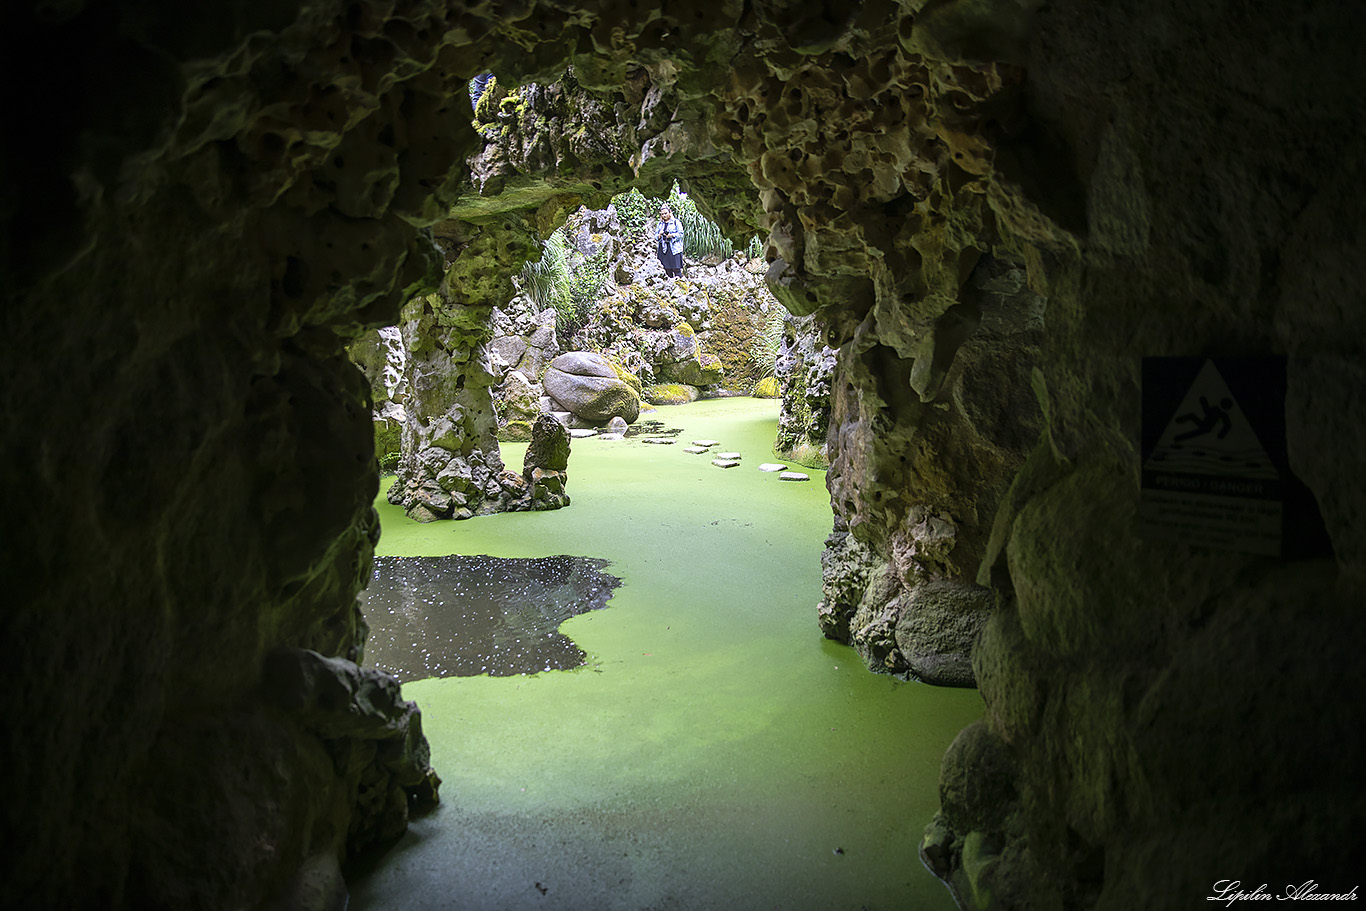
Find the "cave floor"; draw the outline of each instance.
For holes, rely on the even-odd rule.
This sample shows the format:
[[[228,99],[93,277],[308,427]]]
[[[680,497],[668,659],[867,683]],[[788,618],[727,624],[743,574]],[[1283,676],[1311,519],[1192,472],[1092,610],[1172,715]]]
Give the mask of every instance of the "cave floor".
[[[604,609],[573,617],[560,628],[589,654],[585,667],[526,676],[433,678],[404,685],[404,694],[421,704],[435,767],[443,779],[441,806],[423,818],[384,856],[351,876],[351,909],[474,911],[684,911],[781,909],[898,911],[955,907],[948,893],[921,865],[915,849],[936,807],[939,759],[958,730],[982,714],[977,692],[936,688],[869,674],[853,650],[822,639],[814,615],[821,591],[819,556],[831,519],[823,472],[791,466],[812,476],[810,482],[784,482],[756,467],[772,457],[777,402],[742,398],[700,402],[647,414],[683,431],[674,445],[575,439],[569,467],[570,508],[420,525],[378,498],[384,532],[377,553],[401,555],[477,554],[514,557],[568,554],[607,558],[607,571],[625,580]],[[744,455],[740,468],[721,469],[681,448],[704,436]],[[525,446],[503,444],[504,461],[519,468]]]

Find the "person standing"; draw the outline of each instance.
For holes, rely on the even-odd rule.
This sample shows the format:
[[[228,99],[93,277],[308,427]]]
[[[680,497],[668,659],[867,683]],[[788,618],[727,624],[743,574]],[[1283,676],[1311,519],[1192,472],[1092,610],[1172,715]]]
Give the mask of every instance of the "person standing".
[[[684,239],[682,227],[672,214],[668,207],[664,206],[660,209],[661,224],[655,235],[657,256],[668,277],[678,277],[682,275],[683,261]]]

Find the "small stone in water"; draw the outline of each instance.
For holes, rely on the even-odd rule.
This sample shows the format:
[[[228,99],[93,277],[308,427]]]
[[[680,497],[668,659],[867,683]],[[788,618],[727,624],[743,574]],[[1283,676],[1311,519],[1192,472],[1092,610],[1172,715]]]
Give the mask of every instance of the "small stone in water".
[[[644,438],[641,442],[650,444],[671,445],[675,443],[675,440],[667,438]]]
[[[741,460],[741,454],[737,452],[726,452],[724,453],[718,453],[717,456],[719,459],[732,460]]]
[[[718,458],[711,461],[711,464],[721,468],[732,468],[738,466],[740,463],[736,460]]]
[[[684,448],[682,451],[693,454],[702,454],[708,452],[708,448],[699,446],[690,446]]]
[[[758,466],[759,471],[772,472],[784,471],[787,467],[786,465],[775,463],[763,463]]]
[[[805,481],[809,480],[809,476],[804,473],[792,471],[784,471],[779,476],[780,480],[789,481]]]
[[[692,442],[694,446],[709,447],[717,445],[719,441],[713,440],[694,440]]]
[[[571,437],[576,438],[583,438],[597,435],[597,431],[592,429],[580,428],[576,428],[569,431]]]

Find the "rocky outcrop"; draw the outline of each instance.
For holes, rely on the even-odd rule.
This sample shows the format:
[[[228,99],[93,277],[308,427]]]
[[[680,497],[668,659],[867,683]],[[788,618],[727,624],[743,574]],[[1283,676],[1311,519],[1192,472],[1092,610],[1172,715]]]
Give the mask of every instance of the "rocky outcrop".
[[[529,508],[535,510],[557,509],[569,505],[570,500],[565,491],[571,443],[570,436],[563,424],[550,415],[541,414],[533,425],[530,442],[524,458],[523,479],[526,485]]]
[[[491,304],[464,304],[446,290],[416,299],[404,308],[403,336],[408,355],[408,374],[406,412],[397,478],[387,494],[390,502],[403,507],[409,516],[423,522],[444,518],[466,518],[500,511],[502,489],[498,479],[503,467],[497,444],[497,427],[490,389],[493,381],[483,347],[488,335]]]
[[[602,353],[635,375],[643,385],[671,382],[749,392],[760,371],[750,345],[765,312],[779,308],[763,281],[764,262],[739,253],[724,259],[714,255],[688,261],[685,278],[668,278],[654,255],[655,205],[641,196],[617,199],[627,211],[618,213],[616,203],[600,210],[581,209],[572,214],[564,226],[569,239],[568,270],[575,284],[595,289],[588,300],[579,300],[563,343],[571,349]],[[525,291],[506,308],[516,316],[509,334],[525,336],[531,329]]]
[[[1024,270],[982,255],[956,302],[931,326],[913,356],[904,359],[884,346],[857,338],[842,348],[833,381],[830,490],[837,515],[867,549],[860,559],[874,559],[879,568],[870,572],[871,586],[858,597],[828,591],[819,612],[825,634],[854,645],[874,669],[971,686],[970,651],[994,601],[989,590],[975,583],[995,510],[1040,428],[1039,410],[1029,383],[1042,330],[1044,300],[1026,287]],[[819,383],[820,370],[830,359],[812,360],[807,389]],[[914,665],[899,643],[913,641],[918,656]]]
[[[777,454],[810,467],[825,468],[829,466],[828,440],[830,428],[831,391],[836,361],[836,352],[825,344],[823,329],[813,317],[796,318],[789,315],[784,318],[774,370],[781,391],[782,403],[774,449]]]
[[[375,437],[376,458],[382,468],[391,470],[397,467],[401,454],[403,427],[407,419],[403,404],[407,396],[404,386],[407,356],[398,327],[383,327],[368,331],[346,348],[350,357],[365,374],[370,384]]]
[[[262,682],[267,699],[294,717],[324,742],[338,771],[351,790],[357,811],[348,824],[347,849],[353,854],[373,844],[391,841],[407,830],[410,808],[421,811],[435,806],[440,780],[431,767],[428,745],[421,728],[421,714],[415,703],[401,699],[399,682],[391,675],[338,658],[329,658],[310,650],[282,648],[267,656]]]

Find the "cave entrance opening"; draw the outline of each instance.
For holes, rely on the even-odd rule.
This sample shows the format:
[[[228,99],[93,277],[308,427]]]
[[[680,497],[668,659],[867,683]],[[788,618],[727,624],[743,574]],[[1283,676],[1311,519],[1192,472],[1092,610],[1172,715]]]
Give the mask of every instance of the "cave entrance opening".
[[[954,734],[981,712],[974,692],[911,685],[869,674],[854,651],[821,637],[813,614],[821,595],[821,543],[833,524],[819,453],[829,403],[809,409],[803,482],[758,469],[770,459],[781,422],[777,398],[685,395],[680,405],[657,404],[658,431],[613,440],[593,426],[578,426],[567,471],[570,508],[488,514],[456,522],[414,522],[410,503],[376,498],[384,530],[376,552],[380,559],[460,554],[534,560],[563,555],[608,561],[601,569],[623,580],[606,609],[575,615],[558,627],[588,659],[575,670],[419,679],[403,689],[422,706],[434,765],[443,777],[443,802],[431,816],[416,821],[397,849],[404,862],[353,870],[353,907],[445,908],[459,894],[474,907],[525,907],[550,898],[570,907],[765,907],[799,897],[809,905],[952,907],[948,894],[911,858],[937,806],[938,761]],[[766,257],[698,256],[682,280],[641,281],[626,252],[643,240],[643,266],[653,259],[648,230],[610,242],[611,219],[589,208],[540,221],[519,215],[457,217],[435,230],[452,263],[444,291],[428,302],[432,325],[468,327],[489,353],[487,377],[473,375],[469,350],[441,353],[463,370],[462,393],[489,390],[502,464],[517,465],[528,445],[509,432],[512,397],[503,386],[540,381],[551,361],[543,342],[608,356],[636,378],[648,408],[650,386],[708,387],[705,354],[726,365],[727,351],[750,360],[762,326],[748,314],[749,335],[726,323],[701,270],[742,270],[762,287]],[[563,220],[563,245],[588,263],[597,255],[608,286],[572,324],[535,300],[523,309],[537,324],[520,326],[500,307],[483,315],[460,297],[461,281],[487,290],[490,267],[507,274],[506,301],[519,298],[510,278],[537,254],[545,226]],[[478,104],[502,108],[505,97],[489,91]],[[459,400],[459,415],[481,414],[482,405]],[[779,322],[788,347],[798,335],[790,322]],[[670,361],[657,357],[670,346],[684,354]],[[429,426],[453,412],[421,414]],[[554,212],[561,203],[546,199],[538,211]],[[488,450],[483,437],[465,453]]]

